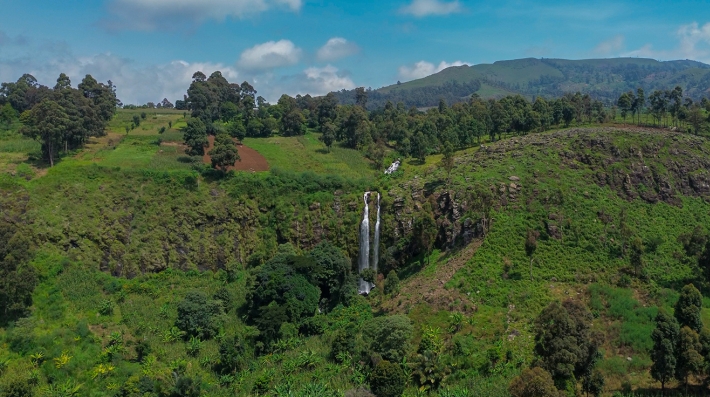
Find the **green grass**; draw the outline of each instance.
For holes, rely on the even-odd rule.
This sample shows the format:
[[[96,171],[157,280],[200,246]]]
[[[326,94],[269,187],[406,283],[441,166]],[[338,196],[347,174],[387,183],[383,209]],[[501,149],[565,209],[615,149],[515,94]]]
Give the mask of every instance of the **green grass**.
[[[329,153],[323,143],[318,140],[319,134],[312,131],[303,136],[293,137],[245,138],[244,144],[254,149],[264,156],[271,167],[300,172],[310,171],[322,174],[334,174],[349,178],[370,178],[374,173],[371,163],[365,159],[359,151],[334,145]]]
[[[146,113],[146,119],[140,119],[140,125],[128,133],[130,135],[150,135],[157,134],[160,128],[164,127],[169,131],[178,131],[184,123],[183,115],[184,111],[165,109],[119,109],[114,117],[109,123],[107,128],[107,132],[119,134],[123,135],[126,134],[125,128],[130,127],[133,122],[133,116],[136,115],[140,118],[142,113]],[[172,122],[172,128],[169,128],[169,122]]]
[[[18,136],[7,139],[5,138],[0,138],[0,153],[22,153],[24,154],[29,153],[40,152],[41,146],[39,142],[35,140],[26,138],[21,136]]]

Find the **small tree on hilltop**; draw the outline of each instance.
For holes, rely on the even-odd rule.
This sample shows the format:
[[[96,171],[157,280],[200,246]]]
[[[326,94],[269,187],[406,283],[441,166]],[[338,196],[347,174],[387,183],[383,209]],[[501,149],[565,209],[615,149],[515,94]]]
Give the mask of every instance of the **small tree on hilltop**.
[[[236,161],[240,160],[240,158],[235,144],[231,137],[225,133],[221,133],[215,139],[215,144],[213,149],[209,153],[211,159],[212,167],[224,171],[226,171],[229,167],[234,165]]]
[[[192,118],[187,121],[187,125],[184,129],[184,141],[188,148],[185,152],[189,155],[196,156],[203,156],[206,148],[208,147],[209,143],[207,136],[207,130],[205,125],[200,118]]]
[[[330,152],[332,145],[335,141],[336,137],[336,125],[329,121],[321,126],[322,135],[319,139],[325,144],[329,152]]]
[[[21,119],[24,124],[21,133],[32,138],[39,140],[42,145],[42,151],[49,161],[52,167],[54,164],[54,159],[58,149],[70,130],[71,121],[64,108],[56,102],[48,99],[44,99],[29,111],[23,113]]]
[[[651,376],[656,380],[660,382],[664,391],[666,383],[674,378],[677,364],[676,354],[676,350],[679,334],[679,327],[675,318],[660,310],[655,319],[656,327],[652,333],[653,347],[651,353],[651,358],[653,362],[651,369]]]

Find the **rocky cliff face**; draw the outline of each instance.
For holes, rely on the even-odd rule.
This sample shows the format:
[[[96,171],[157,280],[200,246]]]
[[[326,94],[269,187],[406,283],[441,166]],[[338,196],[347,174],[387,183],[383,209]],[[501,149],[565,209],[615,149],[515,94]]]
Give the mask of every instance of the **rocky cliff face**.
[[[389,208],[384,209],[394,216],[388,221],[391,232],[389,246],[398,246],[396,253],[400,258],[416,256],[419,252],[415,227],[417,218],[424,211],[432,211],[438,230],[436,244],[439,248],[446,249],[468,244],[473,239],[484,236],[491,223],[490,211],[524,206],[535,200],[544,205],[562,200],[565,192],[544,191],[538,187],[542,179],[559,178],[560,170],[571,170],[579,174],[579,184],[592,183],[602,187],[608,187],[627,200],[643,200],[649,203],[663,202],[677,206],[682,204],[681,197],[686,196],[710,199],[710,146],[704,138],[668,131],[633,128],[597,128],[593,129],[573,129],[547,134],[534,134],[508,139],[484,146],[473,153],[457,158],[454,173],[460,177],[448,187],[444,183],[443,172],[432,171],[428,176],[416,176],[387,192]],[[519,167],[500,177],[476,178],[476,174],[486,169],[488,164],[513,160]],[[557,214],[551,213],[546,221],[548,236],[559,239],[564,237],[562,231],[566,220]],[[529,159],[549,161],[548,171],[520,168]]]

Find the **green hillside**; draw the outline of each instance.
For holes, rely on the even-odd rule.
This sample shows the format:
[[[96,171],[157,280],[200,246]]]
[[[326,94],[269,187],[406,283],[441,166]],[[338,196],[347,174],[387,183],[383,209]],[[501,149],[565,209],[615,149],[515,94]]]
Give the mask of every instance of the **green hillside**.
[[[385,101],[402,101],[406,104],[420,107],[435,106],[443,95],[434,89],[455,82],[459,84],[478,82],[482,85],[476,89],[468,92],[456,90],[456,97],[462,100],[474,93],[484,98],[499,98],[503,92],[523,95],[529,98],[534,96],[557,97],[569,92],[589,93],[592,97],[611,104],[624,92],[641,87],[649,92],[655,89],[665,89],[679,85],[690,98],[698,99],[710,93],[710,66],[699,62],[685,60],[660,62],[652,59],[624,58],[575,60],[526,58],[478,65],[451,67],[424,78],[385,87],[369,92],[372,107],[381,107]],[[342,103],[351,103],[355,100],[353,91],[336,93]],[[431,93],[428,97],[422,98],[421,90],[427,90]],[[498,87],[493,92],[491,86]],[[444,97],[451,102],[451,97]]]
[[[592,330],[602,335],[599,364],[609,394],[626,389],[657,390],[658,386],[649,376],[652,322],[659,309],[672,311],[681,285],[691,282],[706,292],[710,286],[703,266],[683,242],[685,236],[705,239],[710,210],[710,144],[706,139],[679,133],[605,127],[570,129],[519,136],[457,153],[450,179],[434,155],[423,164],[408,159],[395,177],[377,176],[373,171],[340,172],[367,162],[354,151],[338,147],[324,167],[300,160],[291,162],[301,173],[286,169],[221,176],[185,164],[164,145],[156,145],[160,127],[169,121],[179,124],[181,115],[165,112],[134,136],[110,135],[64,159],[46,173],[21,159],[24,139],[6,132],[0,157],[14,166],[0,177],[0,197],[7,218],[30,238],[38,280],[29,317],[0,326],[0,386],[8,387],[18,380],[29,382],[38,395],[127,396],[168,394],[195,381],[206,395],[339,396],[370,386],[371,360],[397,357],[410,372],[405,395],[416,396],[421,383],[415,374],[427,365],[421,349],[436,349],[434,396],[508,396],[508,382],[533,361],[534,319],[550,301],[569,299],[585,304],[593,312]],[[249,310],[261,272],[296,254],[292,266],[309,266],[307,258],[348,268],[342,286],[351,285],[358,249],[358,232],[365,189],[382,193],[382,274],[368,298],[344,294],[341,303],[297,324],[284,322],[270,343]],[[271,161],[288,168],[285,151],[307,157],[319,155],[311,132],[304,136],[246,140]],[[179,328],[189,304],[209,313],[214,333],[199,331],[191,337]],[[408,318],[413,325],[397,329],[409,338],[400,355],[380,349],[379,340]],[[631,267],[627,244],[636,237],[643,243],[641,270]],[[433,218],[435,239],[429,252],[422,243],[422,220]],[[530,229],[539,233],[532,269],[524,238]],[[185,300],[201,290],[204,302]],[[710,310],[702,309],[703,320],[710,326]],[[127,117],[121,112],[112,124]],[[701,391],[700,379],[691,383]]]

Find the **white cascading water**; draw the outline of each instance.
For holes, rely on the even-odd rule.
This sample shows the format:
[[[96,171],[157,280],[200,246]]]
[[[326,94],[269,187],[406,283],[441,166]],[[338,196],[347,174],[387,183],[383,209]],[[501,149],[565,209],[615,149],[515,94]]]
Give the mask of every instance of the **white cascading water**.
[[[369,216],[368,199],[370,192],[365,192],[364,197],[364,215],[360,227],[360,246],[359,269],[359,274],[362,274],[362,271],[369,268]],[[371,288],[369,283],[360,278],[358,290],[359,294],[369,294]]]
[[[371,267],[374,271],[375,275],[377,275],[378,268],[379,254],[379,249],[380,227],[380,195],[378,192],[377,199],[377,211],[375,229],[375,233],[373,243],[372,263]],[[370,286],[374,289],[374,284]]]

